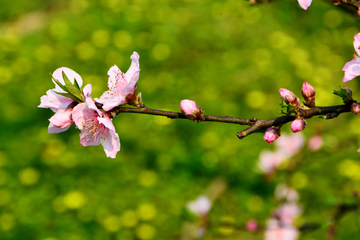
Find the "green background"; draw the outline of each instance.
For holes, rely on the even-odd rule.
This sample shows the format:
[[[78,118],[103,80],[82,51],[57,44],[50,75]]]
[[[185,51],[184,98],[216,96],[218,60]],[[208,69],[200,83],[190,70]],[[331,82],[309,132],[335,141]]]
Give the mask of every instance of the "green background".
[[[318,152],[310,152],[305,145],[300,153],[289,160],[299,163],[293,170],[283,167],[268,181],[257,168],[260,151],[275,148],[263,140],[262,134],[254,134],[240,141],[235,133],[245,128],[234,124],[196,123],[185,120],[171,120],[164,117],[135,114],[120,114],[113,121],[121,141],[121,149],[116,159],[106,158],[102,146],[83,148],[79,142],[79,130],[73,127],[61,134],[47,134],[48,119],[53,115],[52,110],[36,108],[46,91],[54,87],[49,74],[59,67],[66,66],[80,74],[85,84],[92,83],[94,97],[99,97],[107,88],[107,70],[115,64],[125,73],[130,65],[130,56],[134,50],[140,54],[139,90],[147,107],[178,112],[181,99],[193,99],[210,115],[265,119],[279,116],[279,88],[288,88],[300,97],[302,83],[306,81],[316,88],[317,105],[324,106],[342,104],[341,99],[330,92],[342,84],[343,73],[342,68],[355,52],[352,44],[354,35],[359,32],[359,19],[326,1],[314,1],[307,11],[300,8],[297,1],[285,0],[251,6],[247,1],[235,0],[113,0],[29,1],[4,1],[0,10],[0,127],[0,239],[4,240],[157,239],[181,239],[185,222],[197,223],[198,219],[186,212],[186,204],[207,191],[208,187],[220,178],[228,186],[214,201],[204,239],[263,239],[263,231],[249,233],[244,230],[247,219],[256,219],[263,229],[272,212],[281,204],[274,197],[274,189],[278,183],[287,182],[298,190],[303,214],[296,219],[296,227],[306,223],[318,223],[320,228],[301,235],[300,239],[314,240],[324,239],[338,202],[354,202],[352,192],[360,191],[359,134],[360,119],[351,113],[343,114],[334,120],[309,119],[307,128],[303,132],[306,139],[320,133],[324,139],[324,146]],[[337,239],[357,239],[360,235],[360,215],[355,212],[346,215],[339,225]],[[345,84],[353,90],[355,100],[359,97],[358,79]],[[282,132],[291,132],[288,124],[282,127]]]

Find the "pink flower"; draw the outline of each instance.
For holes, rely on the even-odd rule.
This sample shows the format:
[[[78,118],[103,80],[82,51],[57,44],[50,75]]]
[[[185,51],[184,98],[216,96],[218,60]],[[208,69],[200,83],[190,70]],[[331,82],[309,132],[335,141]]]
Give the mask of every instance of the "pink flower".
[[[360,48],[359,50],[360,44],[360,33],[359,33],[354,36],[354,40],[353,44],[356,52],[357,52],[357,56],[355,53],[353,60],[350,61],[346,63],[342,70],[345,71],[345,76],[344,74],[343,82],[347,82],[360,75],[360,57],[359,59],[360,52]]]
[[[302,118],[299,117],[295,119],[291,124],[291,130],[295,133],[303,130],[306,126],[306,121]]]
[[[281,96],[284,100],[286,104],[290,104],[290,103],[295,106],[299,106],[300,105],[300,101],[299,100],[296,96],[295,94],[290,91],[286,89],[280,88],[279,91]]]
[[[313,0],[298,0],[300,6],[305,10],[307,10],[307,9],[310,5],[312,1]]]
[[[311,137],[308,142],[308,147],[311,151],[315,151],[319,150],[322,146],[324,141],[323,142],[323,138],[319,135],[315,135]]]
[[[311,85],[306,82],[303,83],[302,92],[302,96],[306,99],[315,97],[315,90]]]
[[[49,108],[56,113],[49,119],[50,123],[48,129],[48,133],[57,133],[65,131],[74,123],[72,119],[71,114],[73,107],[78,103],[71,99],[58,94],[55,92],[64,93],[64,92],[54,81],[55,85],[55,89],[48,90],[45,95],[41,97],[41,104],[37,107],[44,108]],[[80,88],[83,82],[81,76],[74,71],[66,67],[62,67],[55,70],[53,74],[53,78],[57,79],[60,83],[65,84],[62,74],[64,72],[68,79],[73,83],[75,78]]]
[[[211,208],[212,204],[211,201],[205,196],[203,195],[199,197],[196,200],[189,202],[187,206],[190,211],[197,215],[201,216],[205,216]]]
[[[106,111],[108,111],[117,106],[128,104],[127,97],[130,93],[134,97],[135,92],[140,70],[139,65],[139,56],[137,52],[133,52],[131,56],[132,62],[130,67],[125,74],[115,65],[108,71],[109,78],[108,83],[109,90],[103,93],[100,99],[94,99],[98,102],[103,104],[102,108]]]
[[[109,115],[109,114],[98,109],[90,95],[91,95],[91,85],[89,84],[85,86],[84,91],[83,91],[86,98],[84,103],[80,103],[74,108],[72,113],[72,117],[77,127],[81,130],[80,137],[80,143],[84,146],[97,145],[102,144],[106,153],[107,157],[115,158],[117,153],[120,149],[120,142],[118,134],[115,132],[115,128]]]
[[[264,136],[264,140],[268,142],[269,144],[273,142],[274,141],[279,138],[280,134],[279,129],[272,127],[270,127],[266,129]]]

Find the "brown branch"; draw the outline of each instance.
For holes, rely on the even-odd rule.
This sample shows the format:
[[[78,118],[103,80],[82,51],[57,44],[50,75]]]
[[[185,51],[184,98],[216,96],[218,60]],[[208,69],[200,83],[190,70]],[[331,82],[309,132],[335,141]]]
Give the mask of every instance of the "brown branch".
[[[314,116],[323,115],[325,119],[329,119],[337,117],[340,113],[351,112],[350,104],[357,101],[353,100],[347,104],[334,106],[322,107],[314,107],[310,109],[305,109],[299,108],[297,116],[288,115],[282,116],[275,118],[271,119],[261,120],[254,118],[247,119],[237,118],[228,116],[220,117],[222,116],[203,115],[201,121],[231,123],[242,125],[247,125],[251,127],[237,133],[238,138],[242,139],[251,134],[257,132],[264,132],[267,128],[272,127],[279,127],[279,130],[283,124],[287,123],[292,121],[298,116],[306,119],[314,117]],[[186,115],[182,113],[152,109],[145,107],[134,108],[126,107],[117,107],[109,111],[110,115],[113,117],[121,113],[135,113],[153,115],[161,116],[165,116],[172,119],[187,119]],[[97,107],[101,108],[103,104],[96,103]]]
[[[344,104],[346,105],[341,105],[325,107],[316,107],[309,109],[299,109],[299,116],[303,118],[311,118],[315,116],[321,115],[325,115],[325,119],[330,119],[336,117],[340,114],[346,112],[351,112],[350,104]],[[257,132],[265,130],[272,126],[276,126],[280,127],[284,124],[294,120],[297,116],[291,116],[287,115],[276,118],[265,120],[256,120],[251,127],[237,133],[238,139],[242,139],[251,134]]]

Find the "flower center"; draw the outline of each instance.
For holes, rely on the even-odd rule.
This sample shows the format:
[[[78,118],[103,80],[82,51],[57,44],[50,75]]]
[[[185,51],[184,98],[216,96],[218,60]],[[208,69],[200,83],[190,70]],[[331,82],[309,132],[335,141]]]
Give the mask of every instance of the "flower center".
[[[83,131],[86,132],[86,136],[87,140],[93,140],[95,144],[99,144],[99,141],[102,139],[104,141],[107,135],[107,133],[108,129],[102,124],[98,121],[97,117],[93,117],[91,118],[85,117],[85,121],[83,124]]]
[[[127,85],[128,84],[125,78],[125,74],[120,71],[116,74],[115,78],[115,82],[110,86],[109,87],[109,93],[113,95],[117,95],[121,93],[121,92]]]

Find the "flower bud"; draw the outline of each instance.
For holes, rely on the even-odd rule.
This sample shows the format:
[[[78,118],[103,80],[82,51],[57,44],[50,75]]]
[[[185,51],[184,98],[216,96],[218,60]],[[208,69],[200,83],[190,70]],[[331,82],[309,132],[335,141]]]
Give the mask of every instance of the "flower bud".
[[[191,120],[199,122],[199,121],[203,120],[203,110],[201,110],[199,106],[196,103],[196,102],[186,99],[181,101],[180,106],[181,111],[186,115],[186,117],[190,119]]]
[[[264,136],[264,140],[268,142],[269,144],[271,143],[280,137],[280,132],[278,128],[274,127],[270,127],[266,129]]]
[[[348,95],[348,99],[351,100],[352,100],[352,90],[351,89],[344,86],[343,87],[346,91]]]
[[[359,103],[353,103],[351,106],[351,110],[354,114],[358,114],[360,111],[360,107]]]
[[[294,106],[299,106],[300,104],[300,102],[296,95],[290,91],[286,89],[280,88],[279,91],[281,96],[284,100],[286,104],[292,104]]]
[[[302,118],[299,117],[295,119],[291,124],[291,130],[295,133],[303,130],[306,126],[306,121]]]
[[[314,98],[315,96],[315,90],[311,85],[306,82],[304,82],[302,88],[302,96],[306,99],[310,98]]]

